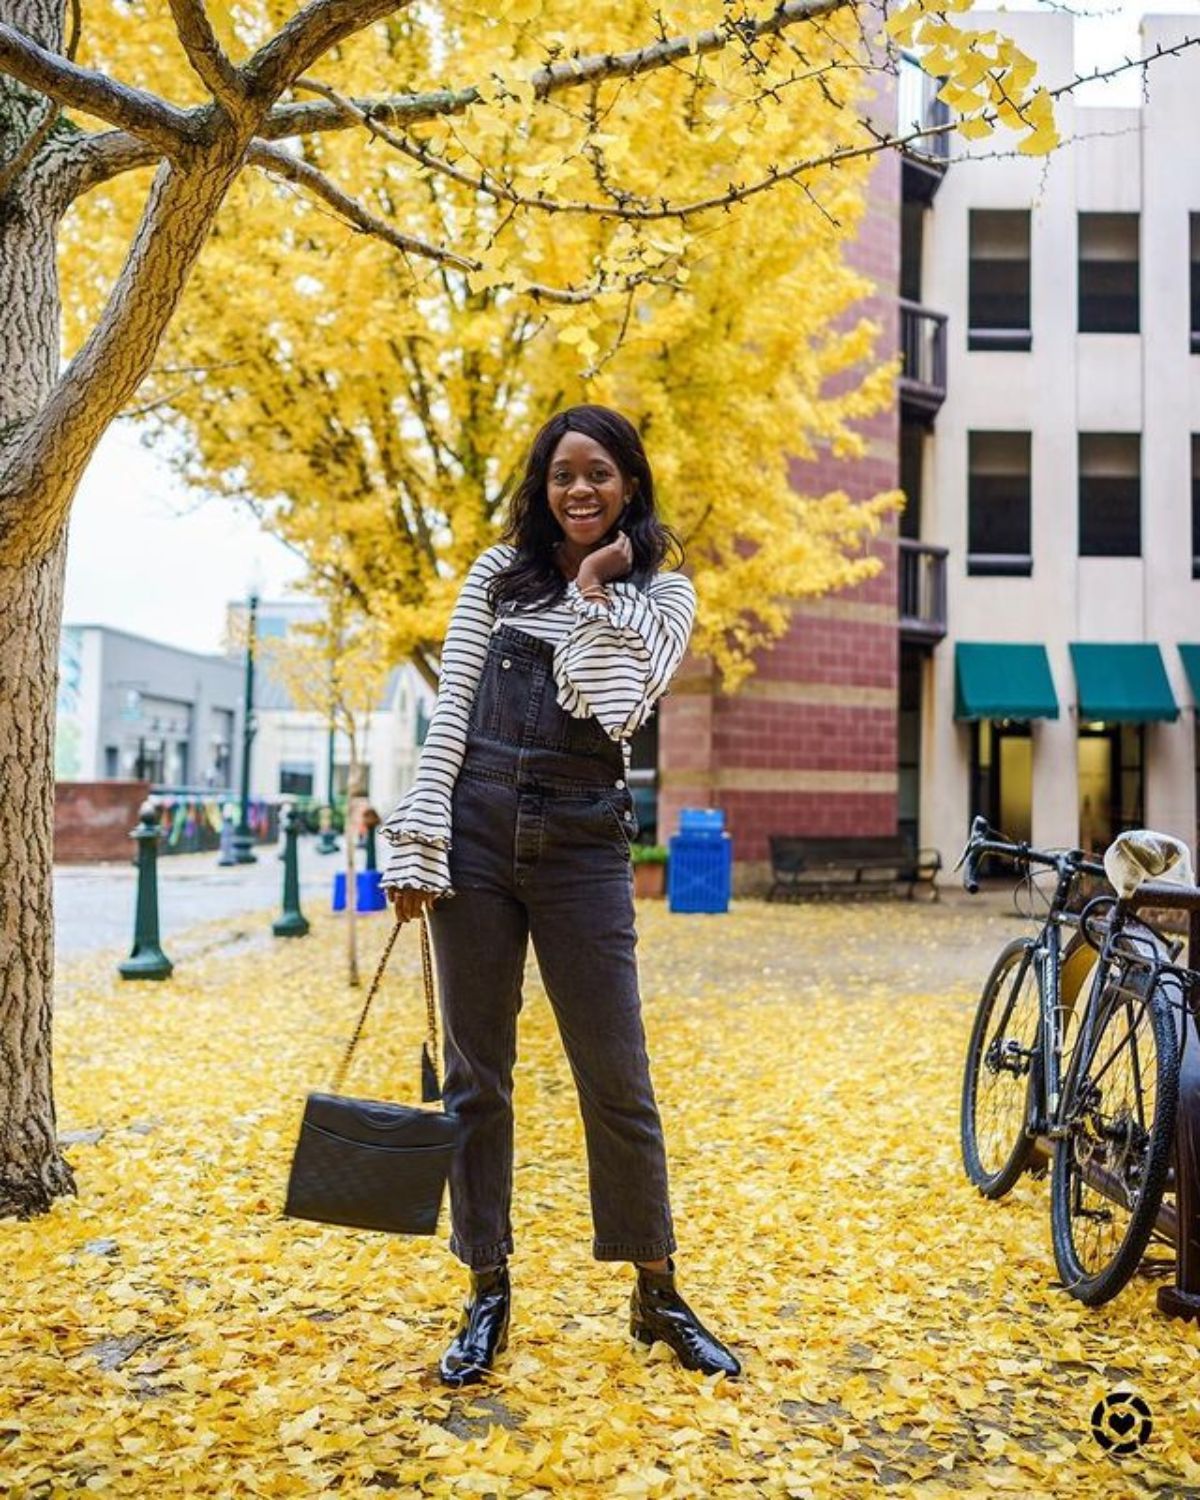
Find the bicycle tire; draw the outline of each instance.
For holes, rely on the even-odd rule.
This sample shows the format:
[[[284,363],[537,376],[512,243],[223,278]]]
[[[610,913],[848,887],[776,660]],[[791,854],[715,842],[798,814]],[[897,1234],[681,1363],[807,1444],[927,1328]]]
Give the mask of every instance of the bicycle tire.
[[[1016,971],[1034,945],[1028,937],[1009,942],[998,956],[980,994],[965,1060],[960,1110],[960,1139],[963,1164],[967,1176],[984,1197],[995,1200],[1007,1195],[1033,1160],[1037,1143],[1026,1133],[1025,1123],[1029,1090],[1039,1073],[1035,1057],[1026,1073],[1020,1074],[989,1065],[989,1051],[993,1051],[990,1028],[994,1016],[1003,1021],[1003,1007],[1010,994],[1004,980],[1017,978]],[[1037,982],[1032,963],[1026,963],[1021,982],[1023,992],[1016,997],[1009,1021],[1020,1006],[1019,1037],[1010,1038],[1019,1045],[1021,1040],[1036,1053],[1040,1032]],[[985,1072],[990,1073],[998,1104],[1005,1074],[1014,1080],[1011,1088],[1004,1087],[1002,1108],[1010,1113],[992,1132],[980,1127],[981,1082]],[[1011,1144],[1005,1146],[1007,1118],[1017,1120],[1011,1132]],[[1027,996],[1031,993],[1035,1005],[1030,1015]],[[994,1142],[985,1138],[991,1133],[998,1137]]]
[[[1076,1220],[1101,1222],[1104,1209],[1074,1211],[1074,1194],[1086,1191],[1107,1204],[1114,1202],[1094,1186],[1080,1159],[1083,1152],[1114,1150],[1107,1140],[1093,1146],[1096,1137],[1093,1127],[1086,1139],[1083,1124],[1056,1142],[1051,1183],[1051,1223],[1055,1262],[1065,1290],[1087,1306],[1099,1306],[1117,1296],[1136,1271],[1154,1231],[1172,1155],[1179,1081],[1179,1059],[1174,1016],[1160,989],[1148,998],[1131,1032],[1127,1023],[1128,1002],[1109,1007],[1094,1041],[1087,1069],[1108,1075],[1112,1068],[1115,1085],[1106,1092],[1117,1108],[1115,1063],[1124,1045],[1118,1037],[1106,1058],[1104,1039],[1114,1024],[1125,1024],[1130,1058],[1138,1058],[1138,1033],[1143,1033],[1142,1016],[1149,1019],[1143,1035],[1153,1039],[1154,1096],[1149,1127],[1113,1124],[1109,1129],[1137,1130],[1136,1195],[1128,1207],[1129,1221],[1121,1240],[1100,1264],[1089,1264],[1077,1243]],[[1149,1077],[1144,1045],[1138,1074]],[[1096,1167],[1112,1176],[1123,1177],[1128,1169],[1113,1174],[1103,1162]]]

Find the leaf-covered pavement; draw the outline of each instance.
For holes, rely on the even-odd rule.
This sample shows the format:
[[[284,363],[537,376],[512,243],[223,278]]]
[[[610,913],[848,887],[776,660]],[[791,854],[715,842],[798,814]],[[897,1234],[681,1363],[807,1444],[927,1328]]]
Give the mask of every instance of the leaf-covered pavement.
[[[681,1290],[745,1362],[737,1383],[682,1371],[663,1347],[646,1352],[626,1332],[630,1267],[592,1261],[583,1144],[572,1084],[544,995],[532,977],[520,1031],[512,1339],[487,1389],[448,1392],[433,1368],[456,1319],[466,1272],[446,1249],[447,1214],[435,1239],[407,1240],[286,1221],[278,1212],[304,1091],[325,1085],[358,1001],[343,986],[337,919],[318,916],[311,938],[248,952],[199,951],[166,985],[120,985],[107,961],[65,970],[56,1044],[61,1127],[82,1191],[40,1222],[0,1224],[5,1316],[0,1321],[0,1492],[31,1498],[89,1491],[118,1496],[370,1494],[623,1497],[859,1495],[878,1484],[898,1495],[1200,1495],[1200,1333],[1158,1316],[1148,1276],[1103,1310],[1083,1310],[1054,1287],[1044,1184],[1028,1179],[1004,1205],[985,1204],[963,1180],[956,1151],[959,1071],[974,990],[1014,922],[959,906],[772,907],[740,902],[728,917],[675,917],[649,902],[640,915],[645,1021],[668,1140]],[[350,1082],[358,1094],[415,1099],[421,1023],[415,935],[406,936]],[[1107,1458],[1088,1433],[1091,1405],[1106,1391],[1133,1386],[1152,1405],[1153,1439],[1132,1459]],[[372,953],[383,941],[382,918],[364,926]]]

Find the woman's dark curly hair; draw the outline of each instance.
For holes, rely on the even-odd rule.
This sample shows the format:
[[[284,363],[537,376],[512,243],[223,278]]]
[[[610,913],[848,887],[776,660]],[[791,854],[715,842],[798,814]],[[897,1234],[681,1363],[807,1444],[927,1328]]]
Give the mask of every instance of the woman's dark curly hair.
[[[568,431],[584,434],[603,446],[626,481],[634,481],[633,491],[620,524],[632,544],[633,564],[627,580],[644,589],[667,560],[677,567],[684,557],[681,541],[656,513],[653,479],[647,455],[636,427],[620,413],[600,405],[583,404],[556,413],[537,433],[527,458],[524,473],[512,499],[502,540],[516,547],[516,556],[489,583],[489,600],[494,611],[506,606],[517,609],[534,608],[552,604],[562,597],[568,583],[555,561],[555,548],[564,533],[548,507],[547,489],[550,464],[557,446]]]

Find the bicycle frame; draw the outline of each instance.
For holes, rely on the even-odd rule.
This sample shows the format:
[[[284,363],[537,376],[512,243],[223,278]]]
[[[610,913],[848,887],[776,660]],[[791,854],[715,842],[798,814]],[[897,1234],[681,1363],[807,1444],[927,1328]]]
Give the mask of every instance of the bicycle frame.
[[[1010,1014],[1032,963],[1039,997],[1039,1030],[1030,1065],[1031,1078],[1024,1129],[1032,1139],[1055,1138],[1062,1092],[1062,1056],[1066,1014],[1074,1009],[1078,996],[1073,973],[1070,986],[1064,984],[1064,972],[1074,955],[1088,950],[1081,937],[1076,947],[1074,938],[1064,946],[1063,929],[1079,929],[1080,916],[1067,908],[1077,877],[1096,870],[1076,853],[1040,856],[1025,846],[1012,846],[1014,860],[1036,860],[1057,871],[1056,886],[1041,930],[1017,968],[996,1034],[1007,1032]],[[1006,853],[1010,850],[999,845],[988,852]]]

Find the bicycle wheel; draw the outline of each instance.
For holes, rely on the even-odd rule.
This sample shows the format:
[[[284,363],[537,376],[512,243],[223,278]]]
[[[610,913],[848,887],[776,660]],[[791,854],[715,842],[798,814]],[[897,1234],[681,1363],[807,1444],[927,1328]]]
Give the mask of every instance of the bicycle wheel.
[[[1174,1017],[1160,991],[1147,997],[1126,974],[1116,974],[1106,989],[1089,1055],[1081,1063],[1063,1113],[1070,1129],[1056,1144],[1051,1187],[1051,1218],[1055,1259],[1062,1282],[1072,1296],[1092,1307],[1115,1297],[1136,1270],[1156,1223],[1173,1146],[1179,1065]]]
[[[1025,1131],[1028,1096],[1039,1042],[1040,1005],[1036,974],[1028,956],[1034,944],[1027,938],[1010,942],[999,955],[981,993],[965,1060],[960,1119],[961,1149],[966,1174],[984,1196],[996,1200],[1011,1190],[1035,1154],[1035,1142]]]

